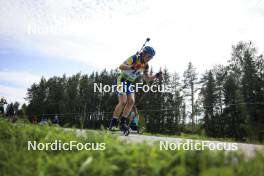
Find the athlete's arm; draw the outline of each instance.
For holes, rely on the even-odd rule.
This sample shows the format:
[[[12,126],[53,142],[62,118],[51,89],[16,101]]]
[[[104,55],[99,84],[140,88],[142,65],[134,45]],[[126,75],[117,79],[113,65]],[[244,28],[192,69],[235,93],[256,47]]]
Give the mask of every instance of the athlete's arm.
[[[130,57],[124,62],[124,63],[119,66],[119,69],[124,70],[137,70],[141,68],[142,66],[139,62],[138,64],[136,63],[137,57],[138,56],[134,55]]]
[[[120,70],[132,70],[131,66],[127,65],[123,63],[123,65],[122,63],[119,67]]]
[[[134,64],[132,56],[130,57],[123,63],[119,66],[119,69],[122,70],[133,70],[133,62]]]

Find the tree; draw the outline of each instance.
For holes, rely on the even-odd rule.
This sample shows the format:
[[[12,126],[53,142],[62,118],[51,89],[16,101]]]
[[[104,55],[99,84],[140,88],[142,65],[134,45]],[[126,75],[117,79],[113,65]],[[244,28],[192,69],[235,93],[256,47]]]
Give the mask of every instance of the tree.
[[[172,78],[171,85],[169,85],[173,91],[172,94],[172,106],[173,112],[172,110],[173,122],[174,122],[173,125],[175,130],[172,132],[176,132],[179,133],[181,129],[180,125],[182,120],[183,123],[181,124],[184,124],[184,119],[181,119],[182,116],[181,115],[183,99],[182,94],[182,87],[180,82],[180,78],[178,74],[175,72],[172,76]]]
[[[215,65],[213,69],[212,70],[213,75],[215,75],[215,79],[216,93],[216,112],[218,115],[222,115],[223,111],[224,101],[224,96],[223,89],[224,82],[227,72],[227,67],[226,67],[222,65]]]
[[[191,62],[189,62],[188,67],[186,71],[185,70],[183,76],[184,78],[183,83],[184,96],[188,98],[189,97],[190,97],[191,107],[191,113],[192,129],[192,133],[194,129],[194,119],[195,99],[194,97],[197,90],[198,90],[196,86],[197,86],[198,82],[197,81],[198,78],[197,77],[196,69],[193,66]]]
[[[12,116],[17,115],[17,114],[19,110],[19,103],[17,102],[13,102],[15,103],[11,103],[7,105],[6,111],[6,115],[8,116]]]
[[[229,67],[236,77],[239,83],[239,87],[243,97],[247,111],[249,114],[250,120],[249,122],[256,132],[257,133],[263,129],[264,125],[263,115],[264,111],[264,107],[263,102],[264,102],[263,75],[263,68],[260,66],[263,66],[263,56],[258,54],[256,47],[250,42],[239,42],[238,44],[233,46],[232,58],[231,58]]]
[[[207,135],[212,136],[216,136],[216,132],[217,124],[215,117],[216,117],[216,100],[217,102],[216,96],[217,98],[216,85],[215,80],[212,71],[208,71],[203,77],[201,82],[203,83],[200,94],[202,96],[202,100],[204,112],[204,128]]]
[[[225,103],[226,109],[225,107],[223,115],[225,127],[224,128],[225,136],[232,137],[236,139],[237,140],[243,140],[248,136],[247,123],[248,125],[249,116],[247,112],[245,104],[243,101],[243,96],[239,88],[239,82],[236,78],[236,77],[237,76],[232,73],[230,73],[227,78],[226,82],[224,83]]]
[[[48,90],[47,88],[46,79],[43,77],[42,77],[39,84],[35,84],[35,82],[27,91],[27,96],[26,100],[30,102],[29,103],[28,109],[30,114],[28,115],[37,114],[41,114],[45,112],[46,111]]]

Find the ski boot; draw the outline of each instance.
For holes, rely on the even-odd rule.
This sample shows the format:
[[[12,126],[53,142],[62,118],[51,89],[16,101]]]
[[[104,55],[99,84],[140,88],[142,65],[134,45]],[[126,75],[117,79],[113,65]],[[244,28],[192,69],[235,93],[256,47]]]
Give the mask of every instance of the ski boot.
[[[117,131],[116,129],[118,125],[118,119],[114,118],[112,118],[112,119],[109,126],[108,130],[112,132]]]

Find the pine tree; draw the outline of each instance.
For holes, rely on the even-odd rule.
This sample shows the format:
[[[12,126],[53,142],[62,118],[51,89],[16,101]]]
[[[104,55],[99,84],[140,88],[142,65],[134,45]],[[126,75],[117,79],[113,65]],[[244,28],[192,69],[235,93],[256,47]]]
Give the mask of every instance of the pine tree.
[[[216,130],[217,126],[216,119],[216,96],[217,98],[216,85],[215,80],[212,71],[208,71],[203,77],[202,80],[203,85],[201,89],[200,95],[202,96],[202,100],[204,111],[204,128],[207,135],[212,136],[216,136]]]
[[[170,84],[170,86],[173,92],[172,93],[172,106],[173,112],[172,110],[173,122],[173,132],[179,133],[181,129],[180,130],[181,118],[181,108],[183,101],[181,86],[180,82],[180,78],[178,74],[176,73],[175,72],[172,76],[171,86]]]
[[[236,74],[230,73],[227,78],[224,84],[225,100],[225,107],[223,115],[225,127],[224,130],[226,136],[235,138],[237,140],[244,140],[246,139],[244,138],[248,136],[248,130],[247,126],[249,118],[246,108],[246,107],[243,101],[243,96],[239,88],[239,82],[236,78]]]
[[[186,98],[190,97],[191,107],[191,115],[192,129],[192,133],[194,130],[194,112],[195,106],[194,108],[195,99],[194,97],[197,90],[198,90],[197,87],[198,82],[197,81],[198,78],[197,77],[196,69],[193,66],[191,62],[189,62],[188,67],[186,71],[184,71],[184,75],[183,76],[184,78],[183,83],[184,81],[183,87],[184,93]]]
[[[264,127],[263,120],[263,112],[264,107],[262,103],[264,101],[263,96],[264,91],[263,90],[263,81],[261,77],[261,71],[264,68],[259,67],[263,61],[263,57],[256,54],[258,54],[257,50],[251,42],[239,42],[237,45],[233,46],[232,58],[231,58],[229,66],[239,82],[239,87],[241,92],[243,96],[243,100],[246,105],[246,108],[249,114],[251,127],[256,132],[255,136]]]
[[[226,67],[222,65],[216,65],[212,70],[212,72],[215,76],[216,95],[216,112],[218,115],[222,115],[223,111],[224,101],[224,95],[223,88],[224,82],[227,72],[227,67]]]

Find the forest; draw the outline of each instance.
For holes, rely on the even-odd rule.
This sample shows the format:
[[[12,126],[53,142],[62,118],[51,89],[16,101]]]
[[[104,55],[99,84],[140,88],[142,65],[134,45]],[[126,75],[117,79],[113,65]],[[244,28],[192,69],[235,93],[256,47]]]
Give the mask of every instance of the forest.
[[[146,92],[141,91],[135,94],[136,103],[145,131],[150,133],[169,134],[178,134],[183,133],[202,134],[206,136],[220,138],[231,138],[237,141],[245,141],[250,140],[259,141],[263,140],[264,128],[264,60],[263,56],[254,45],[251,41],[242,41],[232,46],[232,52],[228,60],[226,65],[215,65],[209,70],[205,70],[203,74],[198,74],[194,65],[190,62],[186,68],[182,76],[177,73],[177,66],[174,72],[165,68],[159,68],[164,74],[164,79],[151,82],[146,82],[141,79],[136,80],[148,85],[158,85],[169,86],[173,88],[171,92]],[[21,106],[16,102],[8,104],[6,111],[7,116],[17,115],[30,120],[33,116],[37,116],[39,121],[44,117],[51,120],[56,114],[60,120],[60,124],[73,127],[94,129],[107,128],[112,117],[112,113],[118,100],[115,92],[94,92],[94,83],[101,83],[104,85],[112,85],[117,74],[117,70],[105,70],[99,72],[94,72],[90,74],[77,73],[71,76],[54,76],[47,79],[42,77],[40,81],[30,86],[27,91],[27,95],[25,99],[28,103]],[[151,67],[149,75],[155,74]]]

